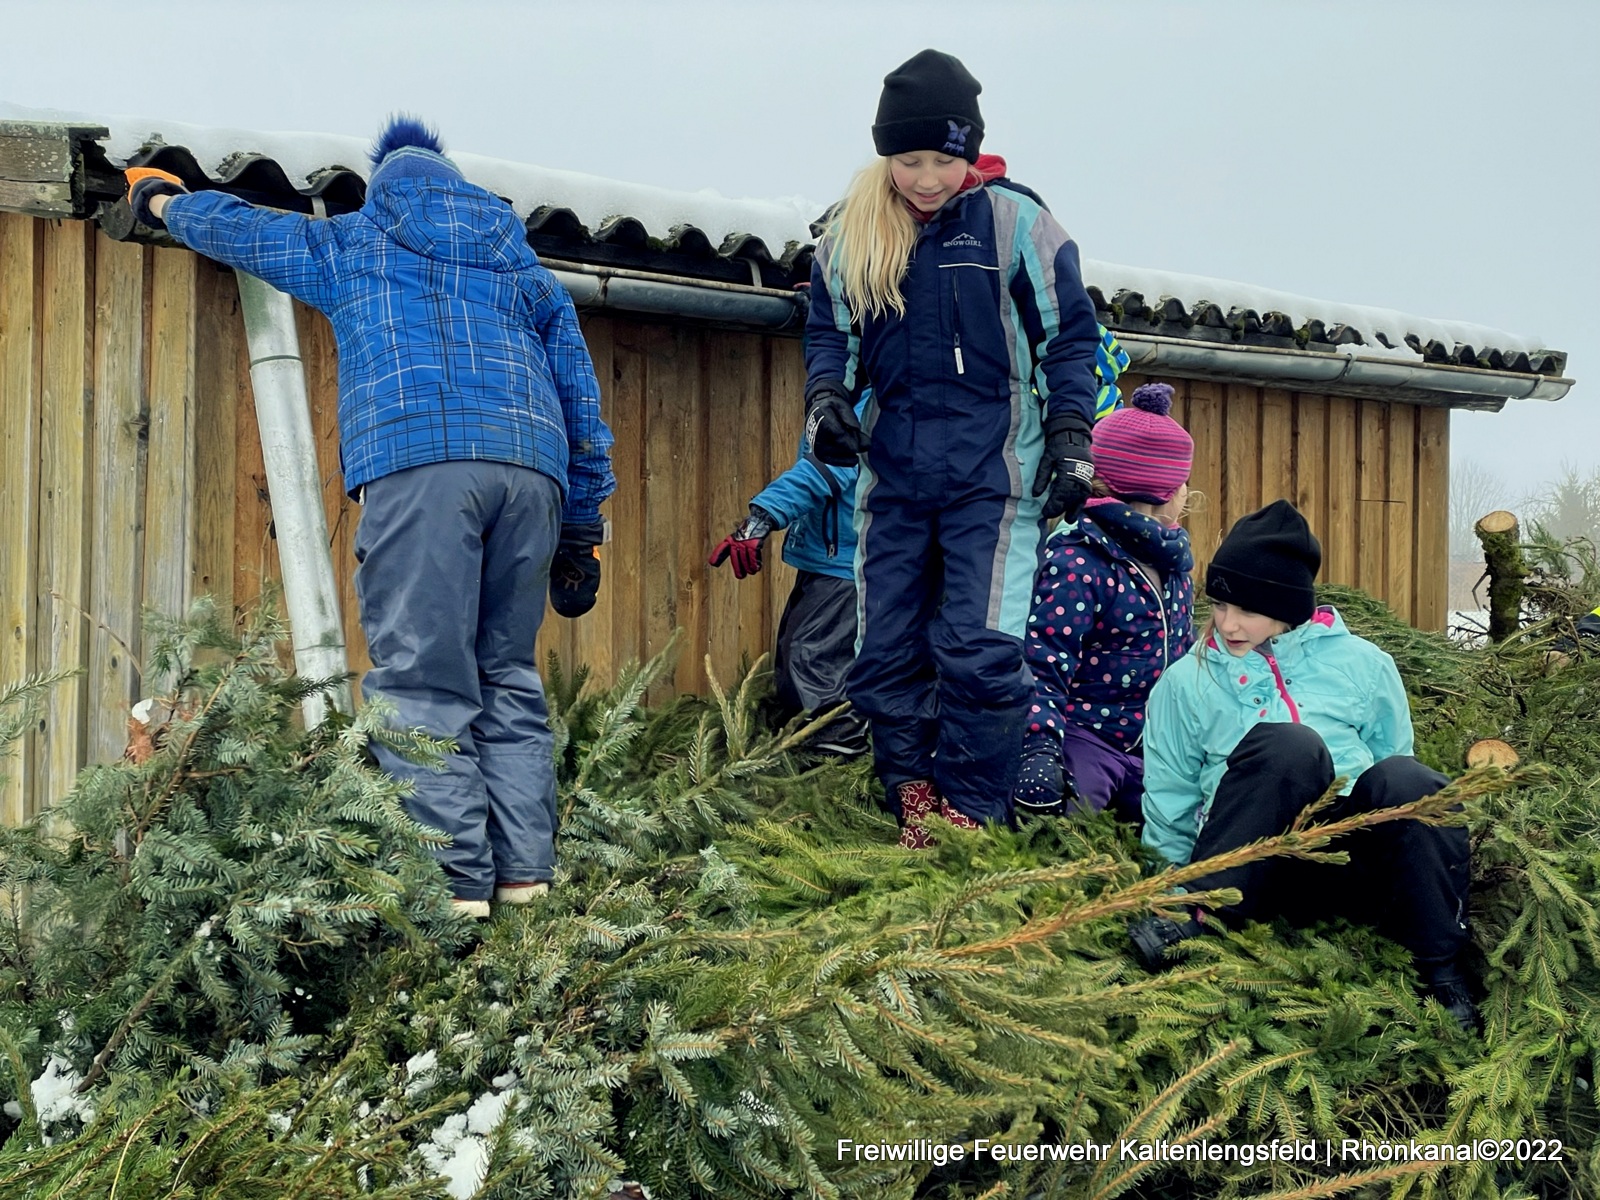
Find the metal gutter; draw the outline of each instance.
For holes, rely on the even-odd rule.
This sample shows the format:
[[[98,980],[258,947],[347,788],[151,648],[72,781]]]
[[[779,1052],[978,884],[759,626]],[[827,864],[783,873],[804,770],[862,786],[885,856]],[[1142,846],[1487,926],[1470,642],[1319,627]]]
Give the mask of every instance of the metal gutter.
[[[249,352],[251,381],[268,485],[296,671],[305,680],[347,675],[349,670],[310,416],[304,370],[291,297],[252,275],[236,269]],[[328,694],[307,696],[301,707],[308,730],[323,721],[329,704],[345,713],[353,711],[348,682]]]
[[[696,280],[546,258],[541,260],[570,294],[579,308],[604,308],[643,314],[709,320],[766,329],[797,331],[807,312],[806,296],[796,292],[710,280]]]
[[[1575,383],[1571,378],[1522,374],[1443,364],[1420,364],[1344,351],[1310,351],[1248,346],[1229,346],[1118,331],[1118,339],[1130,356],[1130,371],[1157,371],[1183,377],[1277,387],[1462,408],[1500,409],[1511,399],[1560,400]]]

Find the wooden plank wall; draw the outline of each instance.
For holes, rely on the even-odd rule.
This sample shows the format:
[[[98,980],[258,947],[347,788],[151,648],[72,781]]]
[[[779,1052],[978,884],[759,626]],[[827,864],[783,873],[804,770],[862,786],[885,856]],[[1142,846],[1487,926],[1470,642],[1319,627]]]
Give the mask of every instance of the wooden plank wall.
[[[1196,444],[1191,506],[1186,521],[1195,546],[1198,577],[1227,529],[1240,517],[1278,497],[1292,500],[1306,515],[1324,550],[1323,581],[1357,586],[1382,599],[1419,628],[1444,628],[1448,585],[1448,409],[1316,395],[1259,387],[1175,379],[1174,416],[1190,430]],[[1128,375],[1121,383],[1125,395],[1147,379]]]
[[[57,689],[18,754],[1,762],[0,819],[14,824],[65,792],[82,763],[120,753],[129,705],[141,695],[141,611],[179,612],[204,593],[242,611],[280,574],[256,429],[234,275],[187,252],[114,244],[85,224],[0,215],[0,682],[64,666],[83,670],[79,680]],[[656,653],[680,626],[686,631],[673,677],[656,692],[706,689],[706,658],[722,681],[771,647],[792,576],[771,539],[764,573],[739,583],[704,558],[745,512],[748,500],[794,459],[801,419],[803,370],[798,340],[592,315],[583,318],[615,443],[616,495],[606,504],[615,539],[601,551],[606,576],[595,611],[575,622],[547,615],[538,646],[609,681],[624,662]],[[1357,584],[1388,600],[1420,627],[1442,628],[1445,612],[1448,412],[1434,409],[1178,380],[1176,414],[1196,436],[1195,507],[1188,520],[1202,565],[1231,521],[1279,494],[1296,499],[1325,543],[1328,579]],[[355,599],[353,541],[360,510],[343,492],[337,453],[337,366],[331,330],[318,313],[298,311],[326,513],[352,668],[368,667]]]
[[[797,340],[588,315],[582,323],[602,386],[603,411],[616,439],[612,457],[619,490],[604,507],[613,528],[613,541],[601,549],[603,584],[595,610],[573,622],[548,613],[540,637],[541,656],[553,650],[567,666],[583,662],[599,678],[610,679],[625,661],[648,658],[666,646],[676,628],[685,630],[671,687],[681,691],[706,691],[708,654],[717,679],[727,682],[772,645],[794,572],[781,561],[779,536],[769,540],[763,573],[740,582],[726,566],[713,571],[705,561],[710,550],[746,513],[749,500],[795,459],[801,422],[803,375]]]

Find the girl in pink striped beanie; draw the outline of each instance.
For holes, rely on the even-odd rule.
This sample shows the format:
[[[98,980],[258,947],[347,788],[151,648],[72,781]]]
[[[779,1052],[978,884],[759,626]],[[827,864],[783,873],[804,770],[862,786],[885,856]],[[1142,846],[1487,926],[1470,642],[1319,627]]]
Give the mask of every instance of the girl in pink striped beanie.
[[[1190,435],[1169,415],[1173,388],[1156,382],[1136,389],[1127,408],[1115,411],[1096,423],[1092,445],[1096,498],[1087,502],[1075,523],[1062,526],[1048,538],[1023,645],[1035,688],[1024,725],[1024,752],[1013,797],[1018,811],[1046,814],[1109,809],[1126,820],[1140,821],[1143,784],[1142,740],[1146,700],[1156,679],[1192,645],[1193,561],[1187,532],[1176,523],[1186,501],[1193,446]]]
[[[1096,478],[1104,481],[1109,495],[1117,499],[1163,506],[1169,504],[1190,477],[1194,445],[1187,431],[1169,415],[1174,388],[1164,383],[1148,383],[1135,390],[1128,406],[1111,412],[1094,426],[1091,456]]]

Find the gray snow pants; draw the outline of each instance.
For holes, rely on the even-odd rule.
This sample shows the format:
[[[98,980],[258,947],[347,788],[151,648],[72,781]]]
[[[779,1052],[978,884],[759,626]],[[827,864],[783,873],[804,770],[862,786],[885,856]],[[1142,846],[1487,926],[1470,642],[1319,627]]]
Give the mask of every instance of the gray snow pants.
[[[450,461],[402,470],[366,484],[356,542],[356,588],[372,665],[362,684],[365,696],[381,695],[399,710],[392,723],[458,742],[439,773],[375,746],[381,767],[416,786],[405,807],[414,819],[454,838],[437,852],[455,897],[486,901],[498,884],[546,881],[553,877],[556,809],[552,737],[534,642],[544,615],[550,566],[561,525],[561,491],[554,480],[529,468],[483,461]]]

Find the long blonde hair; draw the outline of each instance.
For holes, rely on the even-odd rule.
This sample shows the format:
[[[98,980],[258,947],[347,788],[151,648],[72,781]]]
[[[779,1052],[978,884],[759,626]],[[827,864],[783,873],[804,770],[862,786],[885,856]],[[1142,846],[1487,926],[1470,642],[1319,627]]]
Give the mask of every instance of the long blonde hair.
[[[906,306],[901,286],[918,233],[918,226],[893,183],[890,158],[881,157],[857,172],[828,226],[843,295],[854,323],[862,323],[866,318],[884,316],[891,310],[903,318]]]

